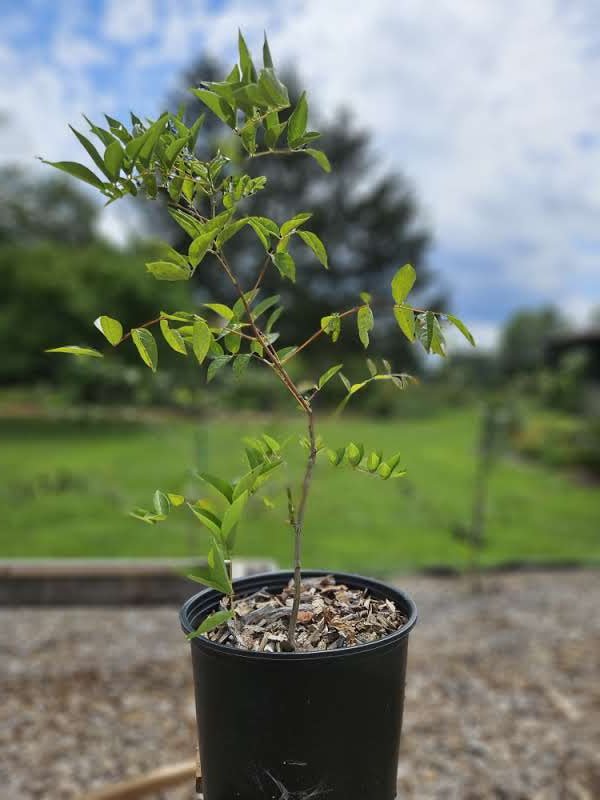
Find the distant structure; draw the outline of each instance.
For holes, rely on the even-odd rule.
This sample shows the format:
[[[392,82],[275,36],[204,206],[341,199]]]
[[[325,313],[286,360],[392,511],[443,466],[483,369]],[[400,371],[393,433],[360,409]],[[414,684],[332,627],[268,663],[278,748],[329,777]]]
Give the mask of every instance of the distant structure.
[[[557,334],[549,338],[546,347],[546,363],[551,369],[561,367],[567,358],[580,357],[582,366],[584,393],[582,404],[586,412],[600,417],[600,326],[575,332]]]

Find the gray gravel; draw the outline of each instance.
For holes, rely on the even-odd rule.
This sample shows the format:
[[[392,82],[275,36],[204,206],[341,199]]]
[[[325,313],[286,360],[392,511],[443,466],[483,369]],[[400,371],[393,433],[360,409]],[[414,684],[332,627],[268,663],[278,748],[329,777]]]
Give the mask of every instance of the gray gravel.
[[[421,620],[411,639],[405,719],[399,779],[400,798],[459,800],[595,800],[600,797],[600,732],[599,629],[600,573],[582,572],[514,574],[487,578],[484,591],[476,595],[466,580],[407,577],[398,582],[416,599]],[[4,800],[71,798],[104,784],[194,756],[194,717],[188,648],[179,631],[175,609],[74,609],[0,610],[1,649],[0,760],[0,797]],[[193,799],[192,787],[162,796]]]

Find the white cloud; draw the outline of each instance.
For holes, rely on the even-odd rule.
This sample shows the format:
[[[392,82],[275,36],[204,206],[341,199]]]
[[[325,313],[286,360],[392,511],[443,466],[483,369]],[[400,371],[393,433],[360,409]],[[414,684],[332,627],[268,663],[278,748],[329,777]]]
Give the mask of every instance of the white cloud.
[[[157,0],[109,0],[106,4],[102,28],[104,36],[109,40],[123,44],[132,44],[147,37],[156,31],[158,26],[158,15]]]
[[[468,294],[484,296],[490,279],[489,269],[462,271],[446,254],[464,251],[480,253],[483,261],[495,260],[515,304],[532,297],[547,300],[573,294],[572,281],[589,281],[598,273],[599,247],[583,253],[577,241],[594,236],[600,212],[600,95],[599,91],[600,13],[594,5],[558,6],[548,0],[485,2],[478,0],[440,0],[432,7],[417,0],[371,0],[356,13],[348,13],[348,0],[299,0],[285,4],[231,2],[209,16],[186,1],[170,7],[169,18],[157,34],[163,58],[178,61],[203,31],[205,47],[216,53],[230,53],[238,24],[253,47],[258,47],[266,26],[276,60],[297,63],[318,107],[332,114],[342,104],[351,107],[360,122],[372,128],[379,151],[391,166],[400,167],[415,183],[427,217],[432,222],[438,245],[435,263],[459,298]],[[598,137],[597,146],[581,146],[590,133]],[[600,302],[599,284],[587,304]],[[481,312],[489,315],[492,297]]]
[[[372,127],[377,148],[387,163],[402,170],[414,183],[438,242],[432,261],[452,289],[458,314],[463,304],[477,323],[476,301],[481,304],[480,324],[505,313],[507,306],[559,299],[579,314],[600,300],[600,237],[597,233],[600,203],[600,11],[595,3],[557,4],[549,0],[507,0],[497,3],[474,0],[437,0],[434,5],[417,0],[371,0],[351,14],[347,0],[231,1],[220,7],[203,0],[106,0],[100,28],[105,41],[87,39],[68,18],[68,2],[60,24],[73,45],[73,57],[54,51],[57,64],[22,59],[7,47],[0,49],[0,96],[16,109],[11,129],[0,129],[1,158],[44,152],[56,157],[74,154],[65,125],[82,110],[93,111],[103,106],[93,82],[76,63],[100,61],[114,44],[131,45],[113,90],[122,94],[141,88],[145,71],[164,66],[165,81],[150,102],[159,104],[175,72],[204,50],[232,59],[238,25],[252,46],[259,48],[266,27],[277,63],[297,63],[316,106],[332,115],[340,105],[350,106],[360,123]],[[124,104],[149,103],[147,97],[126,96]],[[460,265],[459,253],[468,254],[470,267]],[[502,312],[494,313],[494,303],[503,303]]]

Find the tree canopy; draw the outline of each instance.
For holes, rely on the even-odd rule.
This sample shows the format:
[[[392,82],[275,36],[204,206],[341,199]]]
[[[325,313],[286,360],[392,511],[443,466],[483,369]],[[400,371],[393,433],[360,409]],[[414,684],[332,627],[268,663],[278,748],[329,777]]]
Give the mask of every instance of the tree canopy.
[[[328,154],[332,167],[331,173],[324,173],[312,159],[266,157],[252,160],[245,167],[249,174],[266,176],[268,182],[258,198],[247,198],[247,214],[257,213],[252,208],[259,204],[262,215],[281,220],[288,219],[299,210],[311,209],[311,227],[328,246],[330,268],[326,273],[301,243],[293,247],[293,254],[301,280],[281,283],[275,272],[267,273],[263,285],[266,291],[280,292],[287,311],[280,323],[282,340],[301,339],[311,333],[331,307],[342,308],[353,305],[356,295],[370,286],[376,305],[378,292],[387,295],[390,280],[400,264],[409,262],[417,267],[418,281],[415,292],[429,291],[428,301],[443,305],[442,300],[431,298],[432,274],[427,270],[426,257],[431,237],[422,223],[415,193],[404,177],[384,169],[374,156],[369,132],[356,128],[348,112],[340,111],[332,121],[310,119],[309,128],[318,123],[321,134],[318,145]],[[171,109],[185,108],[184,119],[190,125],[206,107],[188,91],[190,86],[217,79],[224,71],[213,61],[201,57],[184,75],[180,88],[168,99]],[[241,274],[249,285],[258,274],[265,257],[251,229],[240,233],[235,240],[235,256]],[[414,368],[414,353],[397,334],[397,324],[390,315],[378,331],[375,342],[382,353]],[[223,128],[212,114],[207,114],[197,142],[197,153],[205,155],[218,139],[222,148],[236,160],[244,156],[223,133]],[[226,280],[219,270],[205,269],[196,273],[195,280],[206,296],[223,292]],[[341,350],[359,353],[363,349],[352,327],[347,336],[342,331]],[[163,230],[176,249],[185,246],[185,235],[179,226],[168,225]],[[289,74],[283,79],[290,93],[291,107],[295,107],[300,95],[296,76]],[[149,229],[156,230],[166,216],[150,204],[142,204],[150,215]],[[282,121],[289,117],[289,112],[282,112]]]

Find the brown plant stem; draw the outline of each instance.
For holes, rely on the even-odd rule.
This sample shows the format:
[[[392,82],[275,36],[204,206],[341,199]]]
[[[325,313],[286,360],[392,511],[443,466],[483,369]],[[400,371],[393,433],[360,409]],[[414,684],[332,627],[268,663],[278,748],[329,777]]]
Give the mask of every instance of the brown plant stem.
[[[216,250],[216,256],[241,299],[252,328],[257,339],[263,347],[272,368],[306,414],[308,425],[309,453],[306,465],[297,511],[292,515],[291,494],[287,496],[290,503],[290,521],[293,520],[294,540],[294,574],[293,579],[294,591],[293,602],[288,631],[288,644],[291,650],[295,650],[295,637],[301,593],[302,547],[302,540],[304,517],[317,455],[314,415],[310,402],[303,396],[286,371],[275,350],[271,346],[254,320],[250,306],[239,280],[231,269],[227,260],[222,252]]]
[[[302,545],[303,526],[307,500],[309,495],[317,453],[313,411],[310,407],[307,412],[308,420],[309,454],[306,465],[299,504],[295,517],[294,532],[294,574],[293,578],[294,588],[293,602],[288,631],[288,643],[291,649],[295,650],[295,635],[301,596]]]

